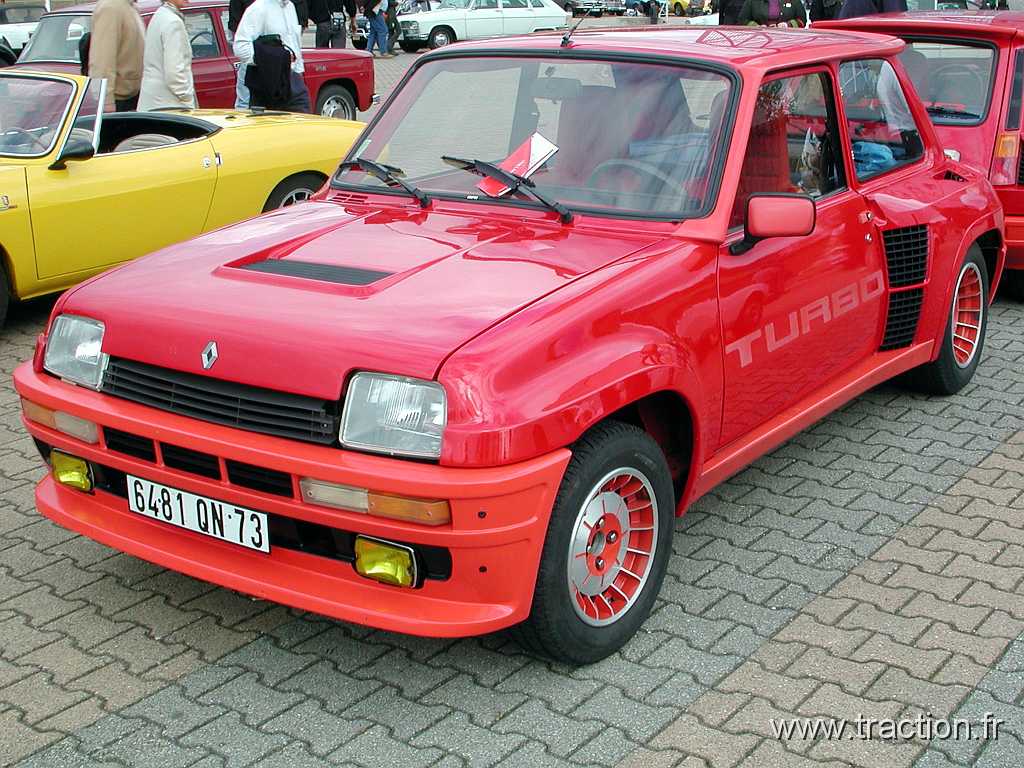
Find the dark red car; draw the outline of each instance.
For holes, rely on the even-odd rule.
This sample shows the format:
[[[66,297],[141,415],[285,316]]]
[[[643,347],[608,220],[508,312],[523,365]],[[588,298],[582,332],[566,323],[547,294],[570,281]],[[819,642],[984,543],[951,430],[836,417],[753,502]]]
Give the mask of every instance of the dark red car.
[[[1024,155],[1021,138],[1024,97],[1024,11],[937,11],[879,15],[829,22],[816,22],[814,26],[826,29],[846,29],[888,34],[902,38],[908,44],[901,57],[920,97],[925,104],[942,146],[959,154],[961,160],[988,176],[1005,208],[1007,251],[1006,287],[1017,300],[1024,301]]]
[[[982,357],[990,299],[1004,261],[1002,206],[984,175],[947,157],[897,57],[904,44],[892,37],[802,30],[667,27],[511,38],[450,46],[419,59],[316,199],[167,248],[71,290],[59,300],[33,359],[14,372],[25,421],[51,470],[36,489],[38,508],[58,523],[139,557],[263,598],[388,630],[435,636],[474,635],[516,625],[526,646],[572,662],[591,662],[618,649],[637,631],[655,603],[669,560],[676,514],[749,463],[865,390],[898,375],[929,393],[951,394],[969,383]]]
[[[231,36],[227,27],[228,5],[225,0],[193,0],[182,10],[192,46],[194,81],[199,108],[232,108],[235,102],[237,59],[231,51]],[[367,53],[350,49],[304,49],[305,79],[316,114],[357,120],[357,111],[369,110],[374,94],[374,73],[372,57]],[[42,18],[32,38],[19,57],[17,65],[37,71],[80,72],[79,41],[89,31],[93,4],[82,4],[47,14]],[[139,0],[137,7],[146,24],[159,6],[157,0]]]

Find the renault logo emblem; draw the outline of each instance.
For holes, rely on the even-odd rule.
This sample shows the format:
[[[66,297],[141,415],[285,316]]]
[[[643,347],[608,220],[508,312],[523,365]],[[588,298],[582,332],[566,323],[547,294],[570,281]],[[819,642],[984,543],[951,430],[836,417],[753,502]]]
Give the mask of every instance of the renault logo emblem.
[[[210,341],[204,349],[201,355],[202,363],[204,370],[209,370],[214,364],[218,358],[218,349],[215,341]]]

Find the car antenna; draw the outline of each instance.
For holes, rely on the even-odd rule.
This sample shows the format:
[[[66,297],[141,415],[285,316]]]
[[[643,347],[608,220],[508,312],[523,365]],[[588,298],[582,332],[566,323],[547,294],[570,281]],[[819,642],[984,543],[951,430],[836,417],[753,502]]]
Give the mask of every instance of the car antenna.
[[[587,17],[587,14],[585,14],[562,36],[560,47],[565,48],[569,47],[571,37],[582,23]]]

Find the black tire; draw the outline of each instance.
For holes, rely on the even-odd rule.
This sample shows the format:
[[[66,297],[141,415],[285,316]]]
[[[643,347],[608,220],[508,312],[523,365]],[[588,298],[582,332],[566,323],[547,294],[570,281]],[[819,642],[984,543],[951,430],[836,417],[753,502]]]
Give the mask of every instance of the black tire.
[[[983,353],[989,310],[989,279],[983,254],[977,245],[972,245],[958,271],[951,304],[947,310],[947,326],[941,342],[941,349],[937,359],[910,371],[906,380],[913,388],[928,394],[941,395],[952,395],[959,391],[970,382],[974,375]],[[973,279],[980,279],[981,286],[980,307],[980,318],[970,318],[972,312],[962,313],[962,320],[976,319],[977,335],[970,347],[972,351],[968,359],[958,359],[958,351],[954,344],[954,321],[953,314],[963,287],[965,295]],[[965,348],[957,336],[961,351]],[[970,333],[970,327],[961,325]]]
[[[590,664],[610,655],[627,643],[650,614],[668,566],[674,522],[674,493],[668,465],[657,443],[643,429],[613,420],[593,428],[576,442],[552,511],[543,548],[529,619],[512,630],[517,640],[530,651],[572,664]],[[646,546],[633,537],[642,529],[630,520],[629,545],[649,547],[652,554],[642,569],[632,560],[630,566],[646,576],[615,620],[600,626],[582,620],[583,602],[570,591],[570,548],[579,543],[580,522],[592,533],[603,525],[586,526],[586,510],[595,509],[594,495],[616,477],[619,470],[639,473],[648,480],[650,492],[643,490],[655,503],[650,514],[656,525]],[[602,555],[615,540],[610,533],[600,541]],[[607,588],[600,595],[611,594],[611,601],[622,601]],[[621,552],[627,541],[624,536],[615,552]],[[595,541],[588,539],[586,552],[590,553]],[[607,570],[597,585],[602,589]],[[580,584],[585,586],[591,577],[587,576]],[[601,598],[610,610],[613,604]],[[612,519],[606,514],[599,519]]]
[[[359,50],[366,50],[367,46],[367,38],[363,37],[362,38],[354,39],[352,41],[353,47]]]
[[[420,49],[421,45],[420,43],[416,43],[403,40],[399,40],[399,45],[402,51],[406,53],[416,53]]]
[[[433,28],[428,39],[428,44],[431,49],[436,49],[457,41],[454,31],[449,27],[443,26]]]
[[[1024,302],[1024,270],[1006,270],[1003,274],[1002,283],[1006,296],[1017,302]]]
[[[293,196],[305,194],[306,199],[322,187],[325,180],[322,175],[312,172],[304,172],[289,177],[280,182],[270,194],[263,209],[264,213],[294,204],[303,200],[296,200]]]
[[[320,89],[317,100],[316,113],[324,117],[332,117],[340,119],[353,120],[357,119],[357,110],[355,99],[350,91],[341,84],[328,84]]]

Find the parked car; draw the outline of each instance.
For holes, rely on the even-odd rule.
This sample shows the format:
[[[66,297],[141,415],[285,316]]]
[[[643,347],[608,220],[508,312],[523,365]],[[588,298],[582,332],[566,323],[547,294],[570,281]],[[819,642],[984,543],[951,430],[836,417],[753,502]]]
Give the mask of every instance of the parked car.
[[[13,4],[0,4],[0,36],[15,53],[19,53],[28,42],[40,19],[49,9],[49,0],[45,2]]]
[[[627,7],[625,0],[555,0],[556,4],[572,16],[592,15],[599,17],[605,14],[623,15],[626,11]]]
[[[442,0],[438,10],[398,15],[401,32],[400,45],[403,50],[412,52],[424,47],[438,48],[459,40],[470,40],[566,28],[569,16],[552,0]]]
[[[988,180],[946,156],[896,57],[903,44],[887,36],[666,26],[659,30],[597,30],[471,43],[420,56],[316,200],[175,245],[92,281],[59,299],[33,359],[14,372],[26,424],[51,469],[35,490],[40,512],[66,527],[154,563],[291,606],[393,631],[436,636],[478,635],[513,625],[526,647],[576,664],[600,659],[625,644],[652,611],[671,555],[675,520],[692,502],[760,456],[865,390],[898,375],[927,392],[951,394],[969,383],[982,357],[990,300],[1004,261],[1002,208]],[[861,103],[880,88],[911,117],[904,123]]]
[[[705,15],[708,11],[705,4],[705,0],[673,0],[670,6],[670,10],[672,14],[678,17],[684,16],[693,17]]]
[[[228,5],[226,0],[193,0],[182,10],[191,41],[193,56],[193,71],[198,103],[201,108],[233,108],[235,101],[237,58],[232,54],[230,33],[227,27]],[[373,99],[374,73],[372,58],[364,52],[346,49],[304,49],[305,78],[316,113],[324,116],[355,120],[358,110],[369,110]],[[38,30],[19,58],[18,65],[37,70],[80,74],[79,42],[90,27],[92,4],[69,7],[42,17]],[[136,5],[146,24],[160,5],[158,0],[139,0]]]
[[[305,199],[323,185],[362,128],[363,124],[280,112],[262,114],[207,110],[96,114],[102,80],[9,69],[0,74],[0,254],[4,255],[0,278],[0,325],[11,301],[60,291],[112,266],[198,234]]]
[[[1007,261],[1006,288],[1017,300],[1024,301],[1024,154],[1021,147],[1022,110],[1020,94],[1024,88],[1024,11],[949,11],[930,13],[890,14],[819,23],[814,27],[851,29],[890,34],[902,38],[908,45],[902,57],[944,148],[956,151],[963,162],[989,178],[1004,205],[1006,217]]]

